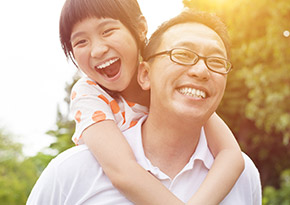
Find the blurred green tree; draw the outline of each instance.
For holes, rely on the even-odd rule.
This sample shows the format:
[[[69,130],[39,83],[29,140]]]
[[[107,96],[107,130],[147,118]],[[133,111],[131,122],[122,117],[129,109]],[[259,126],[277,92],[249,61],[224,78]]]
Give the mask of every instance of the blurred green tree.
[[[47,156],[40,158],[36,156],[32,158],[25,158],[22,153],[22,144],[17,143],[12,140],[13,136],[7,133],[3,130],[0,130],[0,203],[12,205],[25,204],[28,196],[33,186],[39,175],[48,162],[52,157]],[[42,164],[42,166],[35,166]]]
[[[74,144],[71,139],[75,129],[75,122],[71,119],[70,118],[69,111],[69,107],[71,90],[73,86],[79,78],[79,73],[76,73],[74,77],[73,78],[73,82],[71,83],[67,83],[65,88],[66,94],[65,99],[64,97],[64,102],[67,109],[65,112],[61,112],[60,109],[57,110],[56,129],[47,131],[47,134],[56,137],[56,141],[50,145],[50,148],[57,151],[59,153],[73,146],[74,146]]]
[[[275,188],[271,186],[267,186],[264,190],[263,199],[263,205],[289,205],[290,203],[290,169],[283,171],[281,177],[281,184],[280,189],[275,189]]]

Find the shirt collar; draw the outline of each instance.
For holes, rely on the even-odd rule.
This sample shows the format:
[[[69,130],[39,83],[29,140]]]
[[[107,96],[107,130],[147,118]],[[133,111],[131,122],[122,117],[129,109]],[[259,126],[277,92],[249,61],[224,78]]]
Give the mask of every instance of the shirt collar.
[[[203,162],[207,169],[210,169],[213,163],[214,159],[208,147],[208,146],[204,130],[204,128],[202,127],[200,136],[198,144],[195,151],[190,160],[189,164],[192,164],[192,166],[194,165],[194,161],[196,160],[200,160]]]
[[[160,171],[158,167],[153,166],[145,154],[144,151],[142,140],[141,130],[143,122],[146,120],[147,116],[145,116],[139,120],[137,124],[133,127],[124,132],[125,135],[135,154],[136,159],[139,164],[145,169],[160,179],[163,179],[168,178],[164,173]],[[195,160],[201,160],[207,169],[209,169],[212,165],[214,160],[212,155],[208,147],[204,131],[204,129],[202,128],[199,141],[196,150],[183,170],[193,169]]]

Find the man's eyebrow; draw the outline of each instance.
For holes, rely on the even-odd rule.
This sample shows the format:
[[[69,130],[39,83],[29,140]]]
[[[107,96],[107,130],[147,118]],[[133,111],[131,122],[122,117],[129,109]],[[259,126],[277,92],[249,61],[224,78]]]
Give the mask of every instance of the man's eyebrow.
[[[225,51],[218,47],[214,46],[214,43],[213,45],[207,48],[207,50],[209,54],[209,55],[214,54],[221,55],[221,56],[226,58],[227,57],[227,53],[226,55]],[[200,46],[199,44],[193,42],[189,42],[187,41],[185,42],[180,42],[175,45],[175,47],[185,47],[192,50],[192,51],[196,51],[196,48]]]
[[[194,47],[195,49],[198,45],[196,43],[192,42],[184,41],[180,41],[182,42],[178,42],[175,46],[176,47],[184,47],[194,50]]]
[[[223,55],[221,56],[227,57],[227,55],[225,51],[218,47],[213,46],[208,49],[209,53],[218,54]]]

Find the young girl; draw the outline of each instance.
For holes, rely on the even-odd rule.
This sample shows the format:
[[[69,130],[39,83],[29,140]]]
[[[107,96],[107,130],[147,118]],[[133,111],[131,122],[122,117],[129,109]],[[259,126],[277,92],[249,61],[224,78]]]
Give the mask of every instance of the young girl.
[[[74,85],[71,95],[71,110],[76,120],[76,129],[72,139],[77,144],[86,143],[115,187],[134,203],[139,204],[184,204],[179,200],[155,178],[138,164],[130,147],[121,132],[135,125],[138,120],[148,112],[149,98],[149,93],[142,90],[137,82],[137,69],[139,64],[140,54],[145,44],[147,29],[147,25],[136,0],[67,0],[64,5],[60,20],[60,36],[62,46],[67,57],[71,59],[85,75]],[[206,179],[196,194],[190,199],[190,204],[207,204],[207,199],[211,197],[218,204],[228,193],[243,170],[243,161],[240,150],[231,132],[218,116],[214,114],[205,127],[210,147],[215,157],[215,162]],[[213,194],[211,190],[216,190]]]

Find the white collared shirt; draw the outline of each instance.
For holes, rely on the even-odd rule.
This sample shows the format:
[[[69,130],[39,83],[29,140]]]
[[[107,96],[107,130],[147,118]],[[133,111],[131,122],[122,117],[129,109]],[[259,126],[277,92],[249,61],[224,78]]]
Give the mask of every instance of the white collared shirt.
[[[100,165],[99,165],[85,144],[72,148],[58,155],[47,167],[39,178],[30,195],[27,204],[98,204],[132,204],[117,190],[113,186],[108,178],[104,173]],[[146,157],[143,149],[141,133],[141,126],[145,118],[143,118],[136,126],[123,133],[131,146],[139,164],[149,171],[156,177],[173,193],[180,199],[185,202],[194,194],[206,176],[209,169],[213,162],[213,157],[209,151],[203,129],[195,152],[186,166],[172,179],[156,167],[154,167]],[[221,204],[226,205],[261,205],[261,185],[258,171],[252,161],[244,154],[245,164],[245,169],[235,185],[231,191]]]

